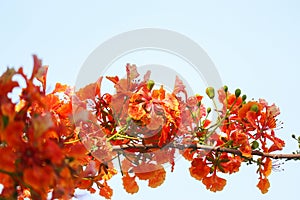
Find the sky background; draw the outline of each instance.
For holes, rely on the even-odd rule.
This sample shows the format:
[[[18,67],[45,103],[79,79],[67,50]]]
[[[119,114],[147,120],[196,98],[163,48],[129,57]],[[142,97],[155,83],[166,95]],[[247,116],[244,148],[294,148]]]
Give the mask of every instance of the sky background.
[[[204,49],[215,64],[221,76],[223,82],[232,89],[239,87],[250,98],[266,98],[270,103],[275,102],[281,110],[280,120],[284,122],[284,128],[278,132],[278,136],[282,137],[286,142],[285,152],[291,152],[297,148],[297,144],[291,138],[292,133],[300,135],[299,118],[300,108],[297,104],[300,98],[299,90],[300,60],[299,52],[300,40],[300,2],[296,0],[278,1],[279,0],[223,1],[212,0],[208,1],[160,1],[156,0],[148,1],[137,0],[117,1],[29,1],[0,1],[0,73],[4,71],[7,66],[14,67],[24,66],[28,73],[32,67],[32,54],[36,54],[50,67],[48,71],[48,89],[53,88],[56,82],[60,82],[74,85],[80,68],[91,52],[105,41],[113,36],[128,31],[140,28],[158,28],[172,30],[185,35],[196,42]],[[168,173],[165,183],[157,189],[148,188],[146,182],[140,182],[140,192],[134,195],[127,194],[123,189],[120,176],[115,176],[111,182],[114,192],[113,200],[130,199],[138,200],[171,199],[177,200],[184,199],[206,199],[210,200],[239,199],[249,200],[258,199],[282,199],[287,198],[293,200],[299,198],[300,162],[291,161],[282,166],[284,171],[272,173],[270,177],[271,187],[267,195],[262,195],[256,187],[258,180],[255,166],[242,167],[239,173],[228,176],[227,185],[223,191],[218,193],[213,193],[206,190],[204,185],[190,176],[188,170],[189,164],[180,158],[176,164],[174,173]],[[98,200],[102,197],[93,197]]]

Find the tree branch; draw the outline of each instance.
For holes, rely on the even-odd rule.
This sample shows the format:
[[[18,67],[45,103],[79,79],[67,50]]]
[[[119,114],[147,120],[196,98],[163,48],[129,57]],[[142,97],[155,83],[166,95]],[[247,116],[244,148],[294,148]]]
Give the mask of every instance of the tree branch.
[[[127,145],[113,146],[113,151],[127,150],[130,149],[138,149],[142,152],[147,152],[147,150],[152,149],[171,148],[175,148],[181,150],[187,149],[189,148],[194,150],[199,149],[218,152],[224,152],[229,153],[243,157],[242,152],[236,149],[227,148],[221,147],[217,147],[205,145],[197,144],[186,145],[178,144],[171,144],[167,145],[164,147],[160,147],[156,145],[152,145],[132,144],[125,144]],[[285,154],[265,153],[257,150],[253,150],[251,154],[256,156],[267,157],[274,159],[288,159],[286,160],[295,159],[300,159],[300,154]]]

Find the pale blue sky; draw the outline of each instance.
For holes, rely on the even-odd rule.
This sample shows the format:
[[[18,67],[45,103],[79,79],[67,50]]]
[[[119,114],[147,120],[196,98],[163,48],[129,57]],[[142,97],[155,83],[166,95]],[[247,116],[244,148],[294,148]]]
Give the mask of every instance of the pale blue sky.
[[[299,54],[300,38],[300,2],[296,0],[282,1],[276,0],[228,1],[179,1],[171,0],[159,1],[155,0],[151,1],[51,1],[45,2],[44,1],[0,1],[0,72],[4,71],[7,66],[19,66],[24,65],[27,71],[31,70],[32,62],[31,54],[35,53],[43,59],[43,63],[50,65],[49,72],[49,87],[53,87],[55,82],[74,84],[80,67],[91,52],[104,41],[117,34],[139,28],[156,28],[169,29],[185,35],[195,41],[204,49],[214,62],[223,80],[230,88],[240,87],[251,98],[266,98],[270,103],[274,102],[282,109],[280,119],[285,122],[284,128],[277,133],[287,141],[286,153],[296,149],[298,145],[290,139],[293,132],[300,135],[299,118],[300,109],[297,104],[300,98],[299,92],[300,58]],[[140,183],[140,192],[135,195],[128,195],[122,188],[119,175],[110,182],[114,189],[113,200],[128,199],[140,199],[144,200],[163,199],[207,199],[211,200],[228,199],[298,199],[300,174],[299,170],[300,162],[290,162],[283,165],[284,172],[273,172],[270,177],[271,187],[268,194],[262,196],[256,186],[258,176],[254,167],[242,167],[239,173],[229,176],[225,190],[218,193],[212,193],[206,190],[203,184],[193,179],[188,172],[189,164],[181,158],[176,164],[174,173],[168,173],[165,183],[157,189],[149,189],[144,182]]]

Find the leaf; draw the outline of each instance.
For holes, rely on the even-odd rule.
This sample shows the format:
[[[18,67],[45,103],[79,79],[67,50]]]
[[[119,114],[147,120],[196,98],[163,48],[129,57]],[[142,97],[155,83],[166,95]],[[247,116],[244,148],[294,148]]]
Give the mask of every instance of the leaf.
[[[139,191],[139,187],[135,179],[135,175],[134,177],[130,177],[128,173],[125,173],[123,177],[122,176],[123,186],[127,193],[133,194],[138,192]]]

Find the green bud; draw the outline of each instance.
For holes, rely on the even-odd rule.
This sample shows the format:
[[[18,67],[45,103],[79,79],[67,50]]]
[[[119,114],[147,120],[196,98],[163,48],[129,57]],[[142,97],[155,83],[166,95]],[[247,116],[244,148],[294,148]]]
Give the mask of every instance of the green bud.
[[[295,134],[292,134],[292,138],[296,139],[296,138]]]
[[[228,85],[227,87],[225,84],[223,88],[226,93],[228,92]]]
[[[235,96],[238,97],[241,95],[241,90],[240,89],[236,89],[235,92]]]
[[[258,110],[258,105],[257,104],[253,104],[250,109],[252,111],[257,112]]]
[[[245,101],[247,97],[245,94],[242,96],[242,101]]]
[[[215,95],[215,92],[213,87],[207,87],[206,89],[206,93],[210,99],[213,99]]]
[[[257,141],[253,141],[251,147],[253,150],[258,148],[259,147],[259,143]]]
[[[127,117],[126,119],[126,123],[129,123],[131,121],[131,117]]]
[[[147,83],[147,87],[149,90],[153,90],[152,89],[155,83],[153,80],[149,80]]]
[[[208,115],[211,111],[211,108],[209,106],[207,109],[207,113]]]

